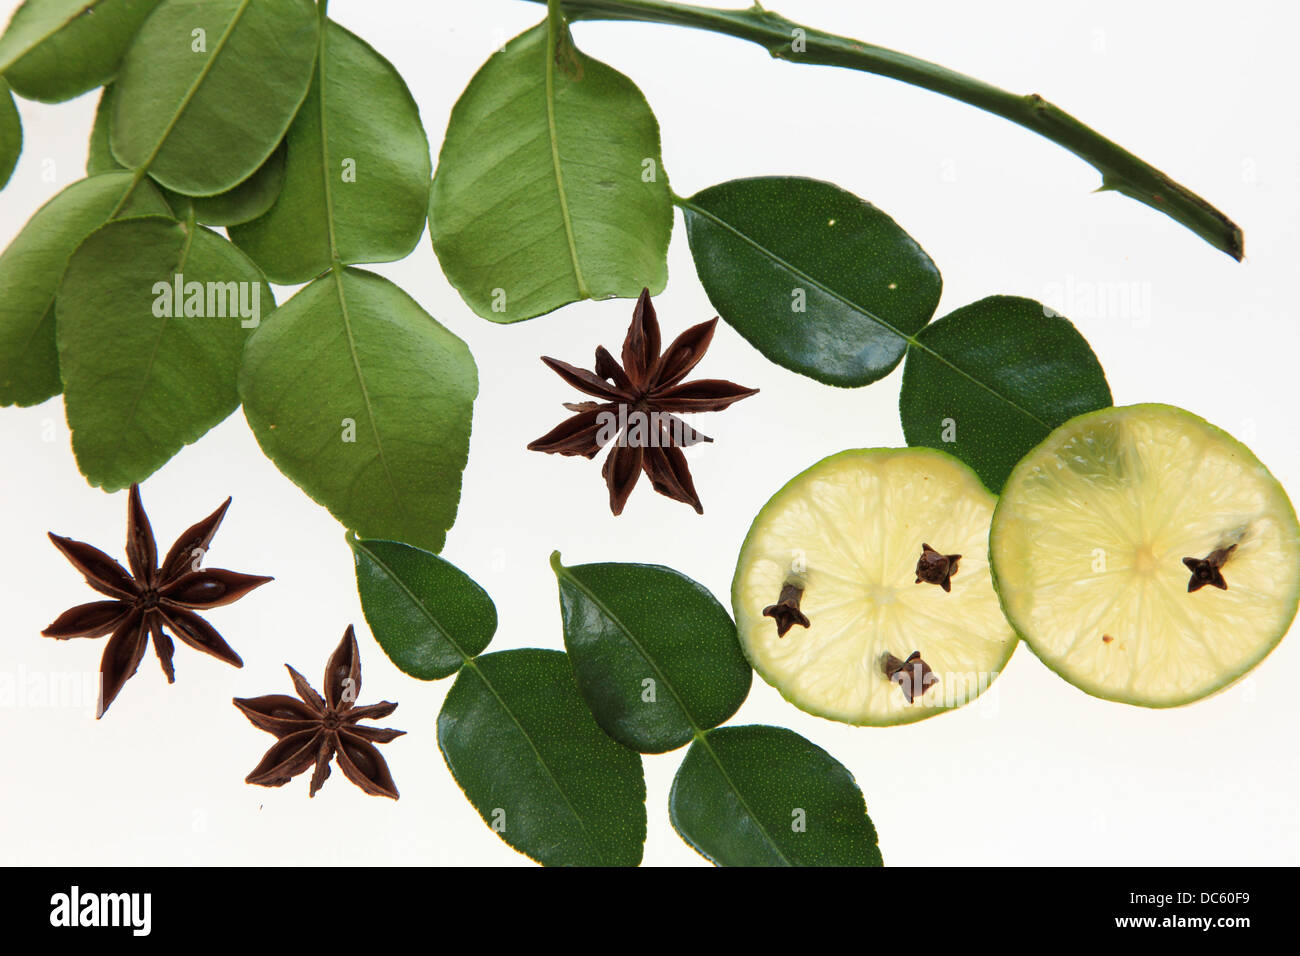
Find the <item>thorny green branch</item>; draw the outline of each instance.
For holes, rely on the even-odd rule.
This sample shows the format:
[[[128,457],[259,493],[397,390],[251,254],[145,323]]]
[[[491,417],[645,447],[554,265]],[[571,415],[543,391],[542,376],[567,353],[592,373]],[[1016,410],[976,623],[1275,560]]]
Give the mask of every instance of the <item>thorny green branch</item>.
[[[1102,174],[1102,190],[1114,190],[1162,212],[1239,262],[1243,256],[1243,236],[1239,227],[1208,202],[1037,94],[1017,95],[933,63],[880,47],[802,26],[756,4],[745,10],[727,10],[676,3],[669,0],[558,0],[569,20],[623,20],[659,23],[702,29],[747,40],[763,46],[775,58],[800,63],[843,67],[890,77],[967,103],[1004,118],[1041,135],[1085,160]]]

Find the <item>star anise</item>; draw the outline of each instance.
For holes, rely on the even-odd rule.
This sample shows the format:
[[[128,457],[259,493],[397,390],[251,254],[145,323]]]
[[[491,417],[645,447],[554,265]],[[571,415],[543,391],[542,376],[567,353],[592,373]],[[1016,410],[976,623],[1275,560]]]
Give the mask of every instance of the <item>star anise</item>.
[[[228,605],[273,578],[218,569],[198,568],[230,504],[230,497],[207,518],[193,525],[177,539],[159,566],[155,539],[136,484],[130,487],[126,549],[130,573],[104,552],[88,544],[50,533],[49,539],[84,576],[89,586],[112,599],[79,605],[61,614],[42,634],[56,639],[95,638],[111,633],[101,661],[100,718],[141,663],[150,637],[169,684],[174,682],[173,643],[164,628],[187,645],[240,668],[243,661],[211,625],[193,611]]]
[[[383,756],[373,744],[389,742],[406,732],[358,725],[358,720],[386,718],[397,708],[397,703],[383,702],[362,707],[353,706],[361,689],[359,650],[352,625],[326,664],[324,680],[325,698],[321,697],[298,671],[286,664],[299,698],[278,694],[249,699],[234,699],[234,703],[257,728],[279,737],[245,782],[270,787],[281,786],[314,765],[308,796],[314,796],[330,774],[330,761],[335,755],[346,777],[368,794],[398,798],[398,792]]]
[[[574,414],[546,435],[527,445],[530,450],[592,458],[608,443],[614,445],[601,470],[608,487],[612,513],[619,515],[643,471],[657,493],[692,505],[699,514],[703,512],[682,448],[701,442],[712,442],[676,416],[680,413],[719,411],[759,391],[714,378],[683,382],[707,352],[718,321],[717,317],[683,331],[661,355],[660,327],[647,289],[642,289],[622,350],[621,366],[603,346],[596,349],[594,373],[544,355],[542,361],[575,388],[602,401],[564,404]]]

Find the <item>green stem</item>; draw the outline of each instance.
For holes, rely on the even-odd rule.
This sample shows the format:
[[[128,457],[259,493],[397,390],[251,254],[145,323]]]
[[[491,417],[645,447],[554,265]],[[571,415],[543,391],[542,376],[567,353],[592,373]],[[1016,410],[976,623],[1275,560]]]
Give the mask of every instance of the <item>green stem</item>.
[[[548,28],[553,35],[558,35],[563,32],[565,20],[560,0],[537,0],[537,2],[544,2],[547,7]]]
[[[702,29],[754,42],[764,47],[775,58],[800,63],[843,67],[890,77],[959,100],[1004,118],[1049,139],[1091,164],[1102,176],[1101,190],[1115,190],[1167,215],[1238,261],[1244,255],[1241,229],[1208,202],[1037,94],[1019,95],[927,61],[884,48],[802,26],[757,5],[744,10],[726,10],[659,0],[559,0],[569,20],[618,20],[651,22]],[[548,3],[552,14],[557,0],[531,0]]]

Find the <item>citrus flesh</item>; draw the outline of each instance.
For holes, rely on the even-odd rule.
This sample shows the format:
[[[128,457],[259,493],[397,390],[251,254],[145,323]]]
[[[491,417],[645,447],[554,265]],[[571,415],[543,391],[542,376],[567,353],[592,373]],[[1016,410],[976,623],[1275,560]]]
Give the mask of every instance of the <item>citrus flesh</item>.
[[[853,724],[888,725],[915,721],[968,702],[988,687],[1011,655],[1018,640],[1000,610],[987,563],[988,532],[995,500],[969,468],[948,454],[925,448],[851,450],[829,457],[792,479],[757,515],[742,547],[731,593],[741,644],[758,674],[801,710]],[[942,555],[961,555],[946,592],[939,584],[915,581],[924,543]],[[886,671],[887,654],[899,663],[918,651],[936,682],[915,680],[912,697]],[[798,607],[809,626],[794,624],[780,637],[776,619],[762,612],[777,602],[788,584],[802,589]]]
[[[1193,702],[1228,685],[1256,665],[1283,638],[1295,614],[1300,590],[1300,527],[1286,492],[1249,450],[1226,433],[1186,411],[1165,405],[1136,405],[1084,414],[1061,425],[1017,465],[1006,483],[992,522],[990,556],[1007,618],[1039,658],[1068,681],[1095,696],[1154,708]],[[1185,560],[1204,563],[1209,557],[1226,589],[1203,580],[1198,587]]]

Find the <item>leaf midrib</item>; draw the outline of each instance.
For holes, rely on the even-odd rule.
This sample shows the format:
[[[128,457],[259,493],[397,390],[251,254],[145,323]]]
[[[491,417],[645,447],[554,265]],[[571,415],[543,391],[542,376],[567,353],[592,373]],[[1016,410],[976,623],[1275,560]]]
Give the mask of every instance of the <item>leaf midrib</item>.
[[[904,341],[908,346],[928,355],[962,377],[1048,431],[1053,427],[987,383],[954,364],[946,357],[923,342],[915,335],[905,333],[886,320],[865,307],[849,299],[797,267],[776,253],[714,214],[686,198],[675,197],[674,201],[685,210],[689,209],[740,239],[801,281],[808,283],[830,297],[861,314]]]
[[[545,81],[545,94],[549,142],[555,182],[562,220],[575,278],[581,298],[590,297],[579,259],[560,159],[556,118],[555,89],[555,64],[557,49],[555,17],[548,17],[546,42],[544,48],[546,60]]]
[[[159,327],[158,334],[143,373],[138,378],[139,385],[123,424],[132,422],[147,388],[149,378],[157,359],[169,322],[176,312],[176,303],[173,303],[172,315],[163,317]],[[194,212],[191,204],[186,222],[180,224],[185,232],[185,237],[172,274],[183,274],[184,270],[197,228],[194,218]]]
[[[394,570],[372,550],[365,546],[364,541],[358,538],[353,544],[354,548],[362,551],[391,579],[419,610],[421,614],[453,648],[463,659],[464,663],[469,664],[473,659],[473,655],[468,654],[432,614],[426,605]]]
[[[399,515],[404,519],[408,516],[405,504],[394,479],[382,442],[367,384],[363,375],[353,333],[349,310],[343,286],[344,270],[336,260],[331,269],[331,275],[334,281],[340,310],[340,315],[348,344],[349,354],[357,384],[360,391],[376,447],[376,455],[381,464]]]
[[[109,216],[109,220],[115,219],[135,189],[143,179],[206,78],[215,64],[252,0],[241,0],[240,4],[220,37],[213,51],[190,86],[181,102],[173,113],[152,151],[142,164],[133,171],[133,179],[118,205]],[[110,137],[110,155],[112,150]]]
[[[530,747],[538,764],[544,771],[586,837],[589,844],[604,865],[605,859],[599,841],[594,838],[588,829],[585,821],[572,802],[540,752],[531,735],[473,658],[466,658],[465,667],[471,669],[496,700],[501,708],[514,724]]]
[[[319,6],[319,31],[317,55],[317,85],[318,115],[320,132],[322,185],[330,261],[337,266],[342,264],[337,247],[336,230],[330,180],[330,170],[325,95],[325,51],[327,30],[330,22],[325,13],[325,5]]]
[[[573,575],[570,568],[559,565],[557,560],[555,566],[557,577],[563,576],[582,592],[584,596],[594,604],[605,617],[616,625],[636,651],[655,673],[660,681],[666,686],[691,727],[693,734],[697,738],[705,732],[705,728],[700,726],[671,681],[667,677],[657,663],[621,619],[610,610],[607,605]]]
[[[696,739],[708,752],[726,783],[735,794],[741,806],[752,821],[759,832],[774,850],[782,862],[787,866],[794,865],[784,853],[777,841],[770,835],[759,817],[750,806],[741,790],[733,780],[707,738],[707,734],[699,734]]]
[[[73,22],[108,0],[89,0],[89,2],[83,3],[77,11],[63,20],[29,46],[24,48],[6,62],[0,64],[0,76],[23,59],[29,54],[60,32]]]
[[[337,250],[328,147],[328,131],[326,115],[325,50],[329,22],[326,11],[326,5],[322,3],[318,8],[319,26],[317,57],[317,75],[321,154],[322,186],[331,262],[330,272],[334,280],[345,334],[355,378],[365,407],[366,415],[375,443],[377,457],[381,464],[398,513],[405,520],[408,516],[406,506],[396,484],[389,461],[385,452],[368,387],[362,371],[343,285],[344,266]]]

